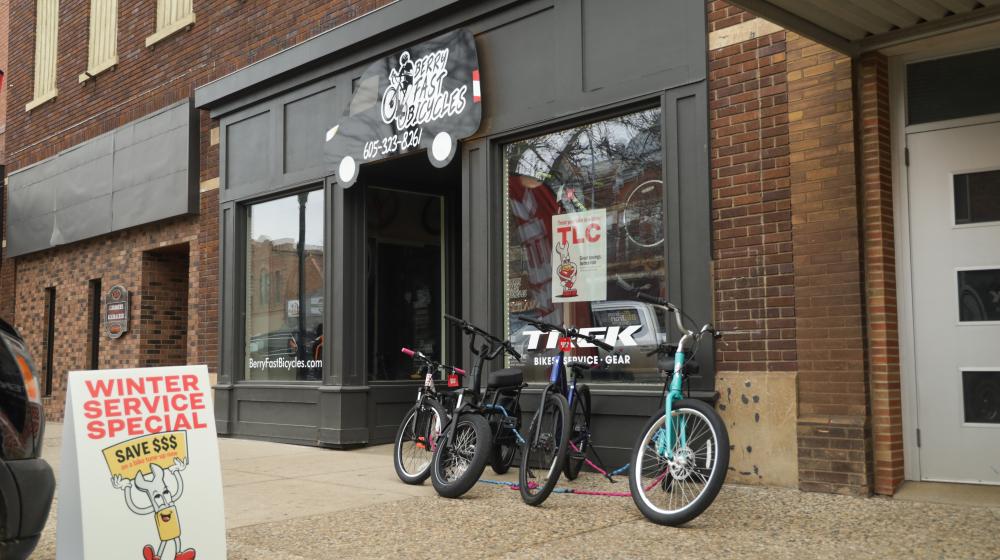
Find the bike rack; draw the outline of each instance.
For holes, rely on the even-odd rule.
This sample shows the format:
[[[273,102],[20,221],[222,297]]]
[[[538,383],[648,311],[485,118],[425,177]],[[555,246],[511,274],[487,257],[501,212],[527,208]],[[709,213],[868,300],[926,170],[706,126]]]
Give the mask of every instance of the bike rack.
[[[552,493],[590,495],[612,497],[631,497],[631,492],[614,492],[583,490],[564,487],[558,487],[554,489]],[[596,465],[585,457],[585,462],[605,477],[609,479],[628,470],[630,463],[616,469],[609,473]],[[489,484],[505,486],[513,490],[519,490],[519,485],[513,482],[485,479],[481,479],[477,482]],[[574,445],[574,450],[577,451]]]

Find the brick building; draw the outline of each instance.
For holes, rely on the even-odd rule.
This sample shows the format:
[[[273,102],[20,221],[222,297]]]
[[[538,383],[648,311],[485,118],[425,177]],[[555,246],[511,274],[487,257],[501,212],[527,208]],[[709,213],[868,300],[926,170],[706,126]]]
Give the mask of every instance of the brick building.
[[[471,358],[433,310],[455,313],[523,342],[522,312],[606,330],[635,324],[670,337],[663,320],[616,289],[611,274],[647,285],[728,332],[725,343],[699,356],[703,371],[690,381],[693,395],[716,401],[733,441],[730,480],[851,494],[893,494],[904,479],[997,483],[985,470],[954,471],[937,459],[942,453],[974,467],[1000,462],[980,442],[995,436],[1000,407],[996,350],[971,349],[965,362],[934,364],[956,373],[942,386],[914,366],[940,338],[959,347],[959,336],[926,326],[934,315],[953,313],[957,330],[978,341],[1000,318],[990,299],[997,294],[996,203],[995,100],[961,95],[996,85],[993,2],[874,2],[870,12],[793,12],[776,0],[635,2],[634,9],[609,12],[597,2],[403,2],[262,3],[162,0],[106,15],[101,0],[13,1],[9,50],[18,71],[9,76],[5,253],[0,275],[0,314],[21,329],[44,371],[47,414],[59,419],[67,370],[205,362],[215,375],[219,433],[331,446],[384,442],[392,436],[415,388],[397,347],[409,343],[466,364]],[[357,187],[343,188],[323,152],[341,120],[359,113],[371,64],[458,27],[474,35],[482,79],[482,125],[438,168],[420,153],[362,165]],[[553,303],[551,217],[601,201],[609,235],[608,281],[599,303]],[[605,456],[622,458],[641,422],[657,404],[661,381],[641,358],[656,336],[627,349],[635,364],[593,373],[596,442]],[[950,165],[955,195],[937,200],[905,164],[909,147],[929,160],[950,142],[975,142],[983,157],[921,167],[921,178]],[[102,296],[115,284],[132,292],[129,331],[115,340],[103,333]],[[933,268],[925,254],[954,254],[951,276],[925,285]],[[935,204],[962,213],[941,227],[928,216]],[[287,357],[315,358],[308,366],[254,365]],[[918,385],[946,397],[946,405],[916,399]],[[931,294],[959,292],[954,312]],[[523,363],[528,381],[543,381],[544,370]]]

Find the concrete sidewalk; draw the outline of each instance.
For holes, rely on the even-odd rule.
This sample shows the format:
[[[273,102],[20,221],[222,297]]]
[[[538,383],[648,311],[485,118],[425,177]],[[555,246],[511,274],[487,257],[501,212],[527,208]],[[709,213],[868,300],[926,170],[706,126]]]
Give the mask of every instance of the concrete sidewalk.
[[[347,452],[236,439],[220,439],[230,559],[274,559],[496,557],[527,558],[633,558],[637,557],[796,558],[1000,558],[1000,503],[982,507],[960,506],[877,498],[864,499],[808,493],[791,490],[727,485],[709,511],[684,528],[661,527],[645,521],[630,499],[555,494],[539,509],[522,504],[518,492],[482,483],[460,500],[438,499],[429,481],[422,486],[407,486],[397,479],[392,466],[391,446],[376,446]],[[45,560],[55,558],[55,504],[53,513],[34,558]],[[44,455],[58,472],[61,425],[49,424]],[[596,476],[585,475],[571,485],[627,492],[627,480],[621,477],[614,486]],[[498,479],[488,467],[483,477]],[[503,478],[513,480],[516,469]]]

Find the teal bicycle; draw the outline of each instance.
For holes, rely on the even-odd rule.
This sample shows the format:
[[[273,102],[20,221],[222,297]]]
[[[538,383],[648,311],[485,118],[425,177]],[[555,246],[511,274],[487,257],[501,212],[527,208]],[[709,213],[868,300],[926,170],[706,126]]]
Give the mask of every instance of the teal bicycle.
[[[696,324],[677,307],[663,299],[652,296],[619,280],[620,284],[638,299],[659,307],[674,315],[677,327],[682,335],[677,345],[661,344],[654,352],[662,357],[673,356],[673,368],[664,387],[664,409],[653,415],[643,428],[633,448],[629,470],[629,483],[632,498],[639,509],[650,520],[658,524],[677,526],[692,520],[706,510],[718,495],[728,471],[730,446],[727,430],[721,418],[712,406],[698,399],[684,398],[683,391],[684,380],[698,369],[694,359],[704,335],[719,339],[724,335],[708,323],[696,330],[687,328],[684,323],[685,318],[692,325]]]

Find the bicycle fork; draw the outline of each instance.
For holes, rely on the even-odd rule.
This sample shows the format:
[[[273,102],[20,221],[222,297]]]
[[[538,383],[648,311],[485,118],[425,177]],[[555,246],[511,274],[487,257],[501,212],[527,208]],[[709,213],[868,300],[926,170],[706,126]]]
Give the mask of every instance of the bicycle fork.
[[[682,371],[685,359],[685,354],[682,350],[678,349],[675,354],[673,375],[665,399],[665,416],[663,432],[657,439],[657,450],[659,455],[665,455],[669,461],[673,459],[675,445],[674,436],[672,410],[673,401],[683,398],[682,387],[683,380]],[[685,447],[687,443],[686,438],[686,419],[682,417],[678,419],[679,425],[679,431],[680,447]]]

